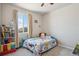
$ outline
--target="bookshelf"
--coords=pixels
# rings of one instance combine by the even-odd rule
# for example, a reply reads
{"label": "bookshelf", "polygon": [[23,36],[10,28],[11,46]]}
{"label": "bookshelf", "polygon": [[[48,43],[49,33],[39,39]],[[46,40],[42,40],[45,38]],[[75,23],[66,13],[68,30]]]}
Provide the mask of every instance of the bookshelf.
{"label": "bookshelf", "polygon": [[1,25],[0,28],[0,55],[3,55],[14,52],[16,51],[15,44],[15,38],[16,40],[15,35],[15,31],[12,27],[8,27],[5,25]]}

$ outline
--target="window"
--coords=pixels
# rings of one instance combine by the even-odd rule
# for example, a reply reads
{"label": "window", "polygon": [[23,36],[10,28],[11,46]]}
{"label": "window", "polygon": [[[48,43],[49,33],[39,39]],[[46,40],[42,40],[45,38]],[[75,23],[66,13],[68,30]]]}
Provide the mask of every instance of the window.
{"label": "window", "polygon": [[20,33],[24,32],[28,32],[28,15],[22,13],[18,13],[18,32]]}

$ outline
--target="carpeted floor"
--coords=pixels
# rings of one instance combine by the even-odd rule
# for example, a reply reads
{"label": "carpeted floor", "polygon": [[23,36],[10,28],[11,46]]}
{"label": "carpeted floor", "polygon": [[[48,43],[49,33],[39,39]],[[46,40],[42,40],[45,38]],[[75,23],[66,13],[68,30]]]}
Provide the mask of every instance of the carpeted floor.
{"label": "carpeted floor", "polygon": [[[52,49],[47,52],[46,52],[41,56],[74,56],[76,55],[72,54],[72,50],[66,48],[60,47],[56,47]],[[16,52],[5,55],[7,56],[36,56],[28,50],[24,48],[21,48],[16,51]]]}

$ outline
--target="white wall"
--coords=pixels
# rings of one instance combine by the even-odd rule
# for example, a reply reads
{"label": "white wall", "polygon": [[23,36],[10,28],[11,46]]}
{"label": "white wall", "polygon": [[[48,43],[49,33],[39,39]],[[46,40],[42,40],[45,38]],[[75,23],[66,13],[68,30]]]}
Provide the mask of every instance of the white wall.
{"label": "white wall", "polygon": [[[38,36],[41,31],[41,25],[42,19],[42,15],[38,14],[32,13],[33,17],[32,18],[33,21],[32,22],[33,27],[32,31],[33,31],[32,35],[34,36]],[[37,23],[33,22],[36,20],[39,22]]]}
{"label": "white wall", "polygon": [[42,23],[42,31],[48,33],[46,34],[50,34],[49,31],[50,31],[49,28],[50,24],[49,21],[50,19],[49,14],[45,14],[44,16],[43,14]]}
{"label": "white wall", "polygon": [[60,40],[63,44],[63,46],[69,47],[70,48],[74,48],[77,43],[79,43],[79,4],[74,4],[67,6],[59,9],[55,11],[53,11],[45,15],[44,14],[43,21],[42,25],[44,25],[42,28],[42,30],[48,33],[48,34],[52,34],[53,35]]}

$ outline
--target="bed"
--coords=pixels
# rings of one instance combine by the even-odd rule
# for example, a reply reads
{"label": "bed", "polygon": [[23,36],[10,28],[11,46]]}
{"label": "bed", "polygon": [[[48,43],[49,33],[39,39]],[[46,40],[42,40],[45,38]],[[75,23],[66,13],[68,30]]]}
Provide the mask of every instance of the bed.
{"label": "bed", "polygon": [[36,55],[40,55],[45,52],[52,48],[56,47],[57,45],[57,39],[55,39],[55,38],[50,36],[46,36],[46,37],[43,41],[42,39],[38,37],[34,38],[30,38],[24,41],[23,46],[23,47],[28,49]]}

